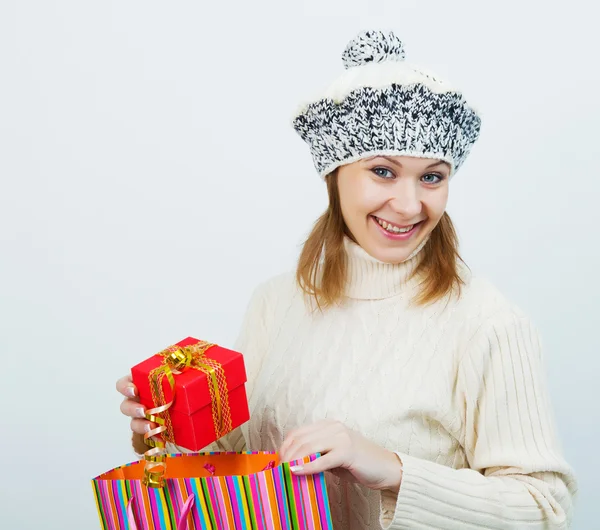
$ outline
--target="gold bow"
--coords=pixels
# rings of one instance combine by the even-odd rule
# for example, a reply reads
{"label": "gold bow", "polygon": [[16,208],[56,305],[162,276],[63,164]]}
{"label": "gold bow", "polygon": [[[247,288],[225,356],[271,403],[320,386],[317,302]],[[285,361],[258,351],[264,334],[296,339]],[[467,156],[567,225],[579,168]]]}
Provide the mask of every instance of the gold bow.
{"label": "gold bow", "polygon": [[[224,371],[220,363],[205,356],[205,352],[215,344],[204,341],[199,341],[194,344],[186,346],[173,345],[158,354],[164,357],[161,365],[151,370],[148,377],[153,401],[155,407],[146,411],[146,419],[158,425],[143,436],[145,443],[152,448],[144,453],[145,463],[144,484],[149,487],[163,487],[166,467],[166,442],[175,443],[171,419],[168,410],[172,405],[175,392],[175,380],[174,376],[189,368],[198,370],[206,374],[208,378],[213,420],[217,440],[232,430],[232,424],[229,404],[227,383]],[[165,375],[171,388],[171,400],[166,404],[162,383]]]}

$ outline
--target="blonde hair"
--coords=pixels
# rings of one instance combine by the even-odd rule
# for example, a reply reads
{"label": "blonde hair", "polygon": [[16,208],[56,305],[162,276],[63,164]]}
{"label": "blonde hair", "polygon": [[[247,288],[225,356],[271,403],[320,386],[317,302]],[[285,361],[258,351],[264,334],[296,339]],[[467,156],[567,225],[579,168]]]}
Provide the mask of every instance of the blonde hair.
{"label": "blonde hair", "polygon": [[[343,299],[347,272],[347,259],[344,244],[344,235],[354,240],[343,219],[339,195],[337,169],[326,177],[329,202],[327,210],[318,218],[303,246],[298,262],[296,273],[296,281],[304,293],[314,298],[317,305],[321,310],[337,304]],[[422,306],[440,300],[456,291],[459,295],[464,282],[459,273],[459,263],[464,263],[458,252],[458,237],[449,215],[445,212],[433,231],[421,252],[422,258],[412,274],[422,277],[419,293],[412,302]]]}

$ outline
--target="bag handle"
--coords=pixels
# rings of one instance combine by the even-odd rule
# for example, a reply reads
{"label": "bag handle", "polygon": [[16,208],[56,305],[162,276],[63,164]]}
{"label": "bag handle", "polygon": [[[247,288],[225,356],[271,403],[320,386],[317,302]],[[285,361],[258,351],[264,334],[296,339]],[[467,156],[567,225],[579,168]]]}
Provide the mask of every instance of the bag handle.
{"label": "bag handle", "polygon": [[[191,494],[187,499],[183,506],[177,526],[177,530],[187,530],[187,517],[194,503],[195,499],[195,495]],[[127,519],[131,530],[139,530],[136,523],[132,504],[136,496],[132,496],[127,506]]]}

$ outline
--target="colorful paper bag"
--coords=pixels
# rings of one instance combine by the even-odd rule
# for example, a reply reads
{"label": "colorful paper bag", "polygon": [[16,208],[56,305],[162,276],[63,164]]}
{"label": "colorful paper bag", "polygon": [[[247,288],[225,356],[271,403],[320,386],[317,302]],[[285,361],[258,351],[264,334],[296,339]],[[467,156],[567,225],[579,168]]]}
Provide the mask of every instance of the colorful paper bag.
{"label": "colorful paper bag", "polygon": [[313,455],[301,461],[281,464],[276,453],[264,452],[208,453],[172,454],[167,456],[168,463],[163,488],[148,488],[143,483],[145,461],[139,461],[116,468],[97,477],[92,480],[102,530],[333,530],[324,474],[300,477],[291,473],[290,466],[315,460],[319,455]]}

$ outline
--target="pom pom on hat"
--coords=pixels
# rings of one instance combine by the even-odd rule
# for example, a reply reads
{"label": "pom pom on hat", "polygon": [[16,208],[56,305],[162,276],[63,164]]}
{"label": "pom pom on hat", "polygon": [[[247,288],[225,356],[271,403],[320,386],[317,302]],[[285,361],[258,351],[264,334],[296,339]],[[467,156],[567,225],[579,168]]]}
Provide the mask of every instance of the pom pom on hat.
{"label": "pom pom on hat", "polygon": [[343,64],[346,69],[372,62],[397,61],[405,61],[405,52],[403,42],[391,31],[385,33],[381,31],[371,30],[361,32],[353,39],[348,44],[342,55]]}

